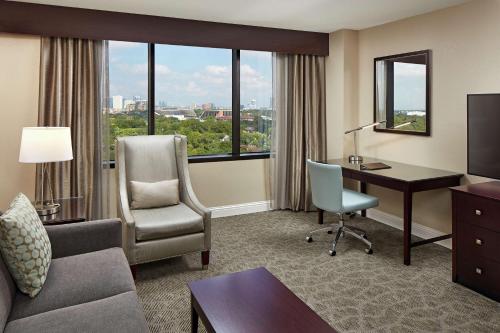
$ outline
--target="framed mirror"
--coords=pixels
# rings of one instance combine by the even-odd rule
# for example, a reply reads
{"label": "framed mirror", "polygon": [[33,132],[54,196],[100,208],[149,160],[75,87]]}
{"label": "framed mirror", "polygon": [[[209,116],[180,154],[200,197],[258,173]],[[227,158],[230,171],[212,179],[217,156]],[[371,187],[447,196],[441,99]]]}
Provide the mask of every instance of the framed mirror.
{"label": "framed mirror", "polygon": [[376,132],[382,132],[430,136],[430,71],[431,67],[430,60],[431,50],[425,50],[408,53],[393,55],[374,59],[374,122],[382,122],[373,128]]}

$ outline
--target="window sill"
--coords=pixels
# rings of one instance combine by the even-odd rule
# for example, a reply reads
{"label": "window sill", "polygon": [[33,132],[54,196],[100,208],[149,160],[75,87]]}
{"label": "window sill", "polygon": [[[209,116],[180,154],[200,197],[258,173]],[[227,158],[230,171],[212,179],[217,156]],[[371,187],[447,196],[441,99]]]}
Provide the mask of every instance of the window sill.
{"label": "window sill", "polygon": [[[208,155],[194,156],[188,157],[188,163],[200,163],[211,162],[234,161],[244,160],[263,159],[267,159],[271,156],[269,152],[262,152],[260,153],[247,153],[236,155],[227,154],[215,155]],[[106,161],[102,164],[107,168],[114,169],[115,167],[115,161]]]}

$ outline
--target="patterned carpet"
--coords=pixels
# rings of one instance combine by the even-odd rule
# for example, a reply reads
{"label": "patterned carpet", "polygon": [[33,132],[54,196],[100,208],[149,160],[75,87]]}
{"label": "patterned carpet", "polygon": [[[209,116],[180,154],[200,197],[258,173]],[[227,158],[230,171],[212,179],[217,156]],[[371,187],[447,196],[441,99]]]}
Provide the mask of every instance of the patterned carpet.
{"label": "patterned carpet", "polygon": [[[137,282],[138,293],[145,310],[146,317],[152,332],[190,332],[190,308],[187,282],[198,279],[263,266],[270,271],[336,329],[340,332],[500,332],[500,304],[486,298],[470,290],[451,282],[451,251],[436,244],[413,249],[412,265],[408,267],[402,265],[402,231],[359,217],[347,223],[366,229],[374,245],[374,255],[367,255],[361,242],[349,237],[342,238],[338,246],[336,257],[330,257],[327,252],[332,236],[327,234],[316,236],[314,243],[306,243],[304,238],[308,231],[318,227],[315,214],[282,211],[261,213],[214,219],[213,224],[211,262],[208,270],[200,271],[200,255],[192,255],[139,266]],[[333,221],[334,216],[328,216],[326,221]]]}

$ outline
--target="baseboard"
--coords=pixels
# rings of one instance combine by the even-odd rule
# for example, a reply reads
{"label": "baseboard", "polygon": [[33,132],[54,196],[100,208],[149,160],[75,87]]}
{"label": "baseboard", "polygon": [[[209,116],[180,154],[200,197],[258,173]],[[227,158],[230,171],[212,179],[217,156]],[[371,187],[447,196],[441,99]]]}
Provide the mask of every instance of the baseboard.
{"label": "baseboard", "polygon": [[271,210],[270,201],[259,201],[257,202],[252,202],[240,204],[212,207],[210,209],[212,212],[212,217],[215,218],[231,216],[247,214],[267,211]]}
{"label": "baseboard", "polygon": [[[390,226],[403,231],[403,219],[394,215],[386,213],[376,209],[369,209],[366,216],[376,221]],[[412,221],[412,235],[425,239],[441,236],[446,234],[444,233],[429,227],[420,224]],[[435,243],[450,249],[451,249],[452,245],[451,238],[441,241]]]}

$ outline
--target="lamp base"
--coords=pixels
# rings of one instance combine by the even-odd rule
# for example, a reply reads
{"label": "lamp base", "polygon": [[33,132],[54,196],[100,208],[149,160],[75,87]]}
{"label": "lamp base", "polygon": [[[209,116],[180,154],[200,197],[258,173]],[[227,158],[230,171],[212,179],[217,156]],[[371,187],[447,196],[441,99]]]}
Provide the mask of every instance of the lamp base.
{"label": "lamp base", "polygon": [[358,155],[350,155],[348,159],[349,163],[354,164],[359,164],[363,162],[363,157]]}
{"label": "lamp base", "polygon": [[43,216],[56,214],[59,210],[60,208],[60,204],[58,203],[46,203],[44,204],[39,204],[35,206],[35,208],[39,216]]}

